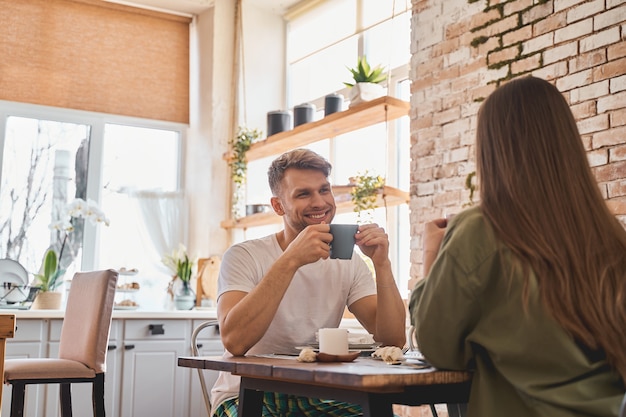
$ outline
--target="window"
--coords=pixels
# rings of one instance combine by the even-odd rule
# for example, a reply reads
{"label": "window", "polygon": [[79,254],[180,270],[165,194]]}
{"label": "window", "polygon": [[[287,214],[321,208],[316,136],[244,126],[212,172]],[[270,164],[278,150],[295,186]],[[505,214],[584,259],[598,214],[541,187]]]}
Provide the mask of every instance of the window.
{"label": "window", "polygon": [[[410,2],[390,0],[334,0],[325,2],[305,13],[288,16],[287,50],[288,70],[288,106],[292,107],[301,103],[310,102],[322,107],[325,95],[335,92],[347,95],[348,91],[343,83],[351,78],[346,67],[354,67],[359,56],[366,55],[371,65],[383,65],[388,71],[387,94],[408,101],[410,95],[408,73],[410,54]],[[384,176],[386,184],[407,191],[409,186],[410,144],[408,117],[380,124],[306,146],[326,157],[333,165],[332,184],[345,185],[353,175],[366,173]],[[408,296],[410,237],[408,205],[376,209],[373,221],[385,227],[391,239],[390,254],[397,282],[403,296]],[[269,201],[270,195],[266,178],[267,169],[274,157],[253,161],[249,165],[247,196],[249,203],[263,203]],[[239,237],[247,239],[267,234],[269,227],[249,229]],[[356,223],[357,213],[337,214],[335,221],[339,223]]]}
{"label": "window", "polygon": [[110,221],[110,225],[84,223],[84,228],[71,251],[75,257],[71,265],[73,269],[136,268],[152,278],[164,277],[159,288],[161,296],[170,274],[161,264],[161,256],[185,240],[184,201],[181,185],[181,160],[184,125],[15,103],[0,102],[0,163],[2,179],[0,186],[0,256],[17,260],[31,273],[37,272],[46,249],[59,244],[59,235],[48,228],[64,205],[76,198],[95,201]]}

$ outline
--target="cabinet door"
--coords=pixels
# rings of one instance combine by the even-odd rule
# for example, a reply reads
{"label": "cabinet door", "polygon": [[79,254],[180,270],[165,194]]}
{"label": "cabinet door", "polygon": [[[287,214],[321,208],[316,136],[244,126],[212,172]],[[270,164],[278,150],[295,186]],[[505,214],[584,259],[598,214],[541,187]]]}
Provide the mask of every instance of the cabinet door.
{"label": "cabinet door", "polygon": [[[36,358],[46,357],[45,344],[43,341],[47,340],[47,320],[37,319],[28,319],[18,318],[16,324],[15,337],[7,340],[5,359],[13,359]],[[45,387],[40,385],[30,385],[26,389],[24,417],[37,417],[44,416],[44,395]],[[5,385],[2,396],[2,416],[9,416],[12,390],[11,386]]]}
{"label": "cabinet door", "polygon": [[[36,358],[41,357],[42,347],[42,342],[15,342],[8,338],[6,349],[5,359],[13,359]],[[45,387],[41,385],[27,385],[26,389],[25,402],[24,417],[35,417],[44,416],[43,410],[44,402],[44,393]],[[1,416],[9,416],[11,400],[12,386],[5,384],[2,395],[2,405]]]}
{"label": "cabinet door", "polygon": [[[198,352],[200,356],[212,356],[221,355],[225,352],[220,337],[218,327],[212,327],[203,330],[198,339]],[[207,412],[197,369],[190,369],[191,379],[189,400],[190,406],[190,417],[207,417]],[[207,387],[208,395],[218,376],[218,371],[209,370],[205,370],[200,372],[202,372]],[[197,326],[201,322],[196,322],[193,326]]]}
{"label": "cabinet door", "polygon": [[123,355],[124,359],[121,398],[121,412],[120,417],[180,417],[188,415],[189,408],[186,400],[188,392],[188,384],[189,378],[188,369],[177,367],[177,357],[185,355],[187,344],[185,340],[161,340],[157,341],[125,340]]}

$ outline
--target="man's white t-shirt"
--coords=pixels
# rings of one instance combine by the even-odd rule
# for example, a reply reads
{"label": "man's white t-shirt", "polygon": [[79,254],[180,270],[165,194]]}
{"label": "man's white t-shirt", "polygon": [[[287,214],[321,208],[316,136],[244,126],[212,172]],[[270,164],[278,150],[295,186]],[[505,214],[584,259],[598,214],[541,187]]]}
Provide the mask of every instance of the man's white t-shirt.
{"label": "man's white t-shirt", "polygon": [[[328,259],[302,266],[295,274],[266,333],[257,344],[250,349],[247,354],[276,353],[294,352],[295,347],[315,341],[315,333],[318,329],[339,327],[345,308],[363,297],[376,294],[375,282],[370,271],[361,256],[353,252],[351,260]],[[276,260],[283,252],[278,243],[276,236],[272,234],[263,238],[247,241],[233,246],[227,250],[223,257],[218,280],[218,297],[229,291],[238,291],[249,292],[260,282]],[[238,396],[240,378],[227,372],[221,372],[211,392],[213,408],[217,407],[224,400]],[[231,355],[226,351],[225,356]]]}

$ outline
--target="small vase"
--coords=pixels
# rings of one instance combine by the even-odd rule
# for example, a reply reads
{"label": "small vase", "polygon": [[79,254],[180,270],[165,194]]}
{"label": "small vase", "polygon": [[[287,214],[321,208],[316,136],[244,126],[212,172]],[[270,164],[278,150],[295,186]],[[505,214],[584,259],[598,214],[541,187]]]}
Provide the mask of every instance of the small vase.
{"label": "small vase", "polygon": [[55,291],[47,291],[38,293],[30,309],[41,310],[57,310],[61,309],[62,299],[62,293]]}
{"label": "small vase", "polygon": [[174,297],[174,303],[177,310],[191,310],[195,305],[196,297],[195,293],[191,288],[189,282],[185,281],[176,291]]}
{"label": "small vase", "polygon": [[380,97],[384,96],[386,92],[384,87],[382,85],[374,83],[363,82],[361,83],[357,83],[352,87],[350,89],[349,96],[350,102],[349,107],[365,102],[373,100]]}

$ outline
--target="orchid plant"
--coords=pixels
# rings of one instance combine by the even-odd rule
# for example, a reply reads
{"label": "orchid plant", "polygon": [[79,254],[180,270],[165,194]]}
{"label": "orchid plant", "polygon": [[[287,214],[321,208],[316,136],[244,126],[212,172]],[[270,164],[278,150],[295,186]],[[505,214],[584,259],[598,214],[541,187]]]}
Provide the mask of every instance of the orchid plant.
{"label": "orchid plant", "polygon": [[183,244],[179,244],[178,248],[174,250],[169,254],[163,255],[162,261],[165,266],[169,268],[171,272],[183,282],[188,284],[191,279],[193,268],[195,264],[195,260],[191,259],[188,254],[186,248]]}
{"label": "orchid plant", "polygon": [[[107,227],[111,222],[100,209],[96,203],[90,200],[86,201],[79,197],[66,205],[63,209],[59,220],[52,222],[49,226],[50,230],[57,232],[58,236],[63,238],[59,241],[60,247],[58,254],[54,248],[54,245],[46,251],[39,273],[35,275],[37,285],[41,286],[41,291],[53,291],[59,287],[62,283],[62,278],[67,268],[75,258],[76,254],[72,244],[72,235],[75,230],[75,219],[87,219],[93,224],[104,223]],[[70,251],[68,262],[63,262],[66,249]],[[83,242],[78,242],[79,246]]]}

